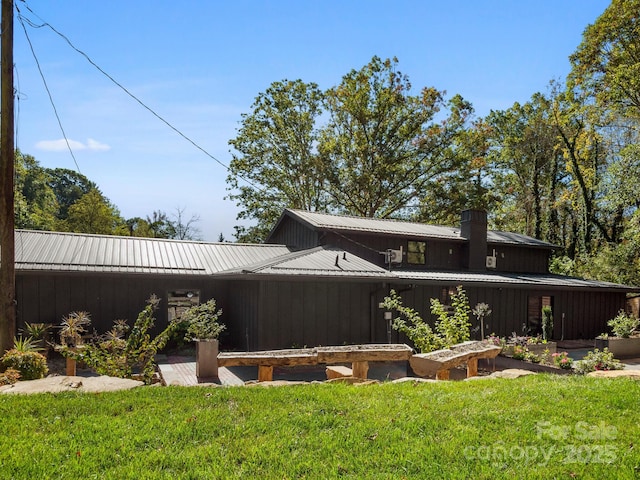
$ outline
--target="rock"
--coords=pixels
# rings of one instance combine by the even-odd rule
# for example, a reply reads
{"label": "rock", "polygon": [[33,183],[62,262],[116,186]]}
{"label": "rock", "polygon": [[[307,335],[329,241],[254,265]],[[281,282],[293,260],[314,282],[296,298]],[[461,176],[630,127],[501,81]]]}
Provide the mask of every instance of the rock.
{"label": "rock", "polygon": [[0,393],[5,394],[57,393],[67,391],[74,391],[92,393],[132,389],[145,384],[140,381],[111,377],[107,376],[91,377],[63,376],[54,376],[41,379],[28,381],[20,381],[13,385],[6,386],[0,389]]}
{"label": "rock", "polygon": [[302,385],[306,385],[310,382],[299,381],[275,380],[273,381],[264,381],[260,382],[252,381],[245,382],[245,386],[256,387],[270,387],[281,386]]}
{"label": "rock", "polygon": [[506,370],[494,372],[489,376],[484,378],[506,378],[511,379],[518,378],[524,376],[531,375],[535,375],[536,373],[528,370],[520,369],[506,369]]}
{"label": "rock", "polygon": [[588,373],[588,376],[592,377],[603,378],[618,378],[622,377],[635,379],[640,381],[640,370],[632,369],[627,369],[623,370],[617,370],[603,371],[601,370]]}
{"label": "rock", "polygon": [[404,378],[399,378],[391,381],[391,383],[401,383],[412,382],[415,386],[415,384],[424,383],[437,383],[437,380],[433,379],[429,379],[418,377],[402,377]]}

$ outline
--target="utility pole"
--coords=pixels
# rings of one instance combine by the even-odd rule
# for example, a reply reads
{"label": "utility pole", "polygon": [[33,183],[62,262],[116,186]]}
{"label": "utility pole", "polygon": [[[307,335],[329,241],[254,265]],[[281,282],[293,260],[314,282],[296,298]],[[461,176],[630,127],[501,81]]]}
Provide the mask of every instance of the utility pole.
{"label": "utility pole", "polygon": [[1,12],[0,67],[0,355],[12,347],[16,331],[15,259],[14,178],[14,164],[15,160],[14,133],[13,32],[13,0],[2,0]]}

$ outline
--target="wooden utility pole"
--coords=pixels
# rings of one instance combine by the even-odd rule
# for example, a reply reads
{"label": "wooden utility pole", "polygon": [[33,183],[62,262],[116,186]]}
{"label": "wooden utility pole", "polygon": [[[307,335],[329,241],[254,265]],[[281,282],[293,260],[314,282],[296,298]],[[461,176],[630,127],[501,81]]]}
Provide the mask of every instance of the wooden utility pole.
{"label": "wooden utility pole", "polygon": [[14,115],[13,48],[13,0],[2,0],[1,12],[0,69],[0,355],[12,347],[16,328],[15,262],[14,177],[14,164],[15,160],[14,145]]}

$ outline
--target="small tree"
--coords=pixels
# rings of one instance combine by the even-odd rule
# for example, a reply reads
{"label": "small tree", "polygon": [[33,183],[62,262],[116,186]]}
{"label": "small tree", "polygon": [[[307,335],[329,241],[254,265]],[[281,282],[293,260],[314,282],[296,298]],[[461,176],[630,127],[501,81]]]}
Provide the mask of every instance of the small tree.
{"label": "small tree", "polygon": [[388,310],[399,312],[400,316],[394,319],[392,325],[394,329],[403,333],[412,341],[416,349],[424,353],[444,348],[469,340],[470,336],[470,329],[469,316],[471,311],[464,291],[460,285],[451,297],[453,312],[449,313],[444,305],[438,299],[431,299],[431,313],[437,316],[435,324],[435,330],[430,327],[414,309],[404,306],[401,299],[393,289],[385,299],[381,305]]}
{"label": "small tree", "polygon": [[475,315],[479,322],[481,339],[484,340],[485,336],[484,331],[484,319],[492,313],[490,306],[486,303],[481,302],[477,304],[473,310],[473,314]]}

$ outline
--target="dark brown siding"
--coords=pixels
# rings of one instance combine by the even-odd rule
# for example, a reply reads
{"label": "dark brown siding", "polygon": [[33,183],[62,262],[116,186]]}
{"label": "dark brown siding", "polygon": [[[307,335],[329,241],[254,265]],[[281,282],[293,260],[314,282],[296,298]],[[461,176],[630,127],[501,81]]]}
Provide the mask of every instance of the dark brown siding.
{"label": "dark brown siding", "polygon": [[405,254],[401,268],[409,270],[440,269],[445,270],[460,270],[463,246],[463,242],[453,242],[430,240],[426,241],[426,261],[425,265],[408,264],[406,256],[409,240],[421,241],[425,240],[408,237],[402,237],[356,234],[349,234],[349,238],[345,235],[329,232],[322,239],[322,244],[341,248],[380,266],[385,266],[383,253],[388,249],[399,250],[401,246]]}
{"label": "dark brown siding", "polygon": [[184,289],[199,290],[201,302],[215,297],[220,307],[224,308],[227,300],[226,282],[215,281],[205,278],[183,277],[174,276],[162,277],[135,275],[86,275],[78,273],[68,274],[46,274],[20,273],[16,279],[18,328],[22,328],[25,322],[34,323],[40,322],[58,325],[63,317],[74,311],[86,311],[90,313],[92,321],[91,328],[102,334],[111,328],[115,319],[126,319],[131,326],[146,305],[146,301],[152,293],[159,297],[161,301],[157,310],[155,331],[159,331],[167,325],[167,292]]}
{"label": "dark brown siding", "polygon": [[313,248],[319,245],[318,237],[318,233],[302,224],[293,220],[289,217],[285,217],[277,229],[270,237],[268,243],[284,245],[297,249]]}
{"label": "dark brown siding", "polygon": [[491,256],[495,251],[497,268],[496,271],[507,272],[532,273],[539,273],[543,274],[548,273],[548,264],[550,251],[546,249],[527,247],[521,246],[521,247],[492,244],[487,247],[487,256]]}
{"label": "dark brown siding", "polygon": [[371,342],[372,297],[379,285],[368,283],[325,281],[260,281],[257,338],[257,342],[251,342],[258,350],[325,345],[337,345]]}

